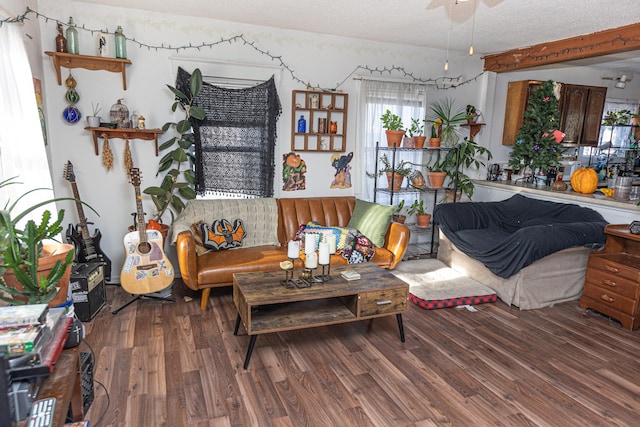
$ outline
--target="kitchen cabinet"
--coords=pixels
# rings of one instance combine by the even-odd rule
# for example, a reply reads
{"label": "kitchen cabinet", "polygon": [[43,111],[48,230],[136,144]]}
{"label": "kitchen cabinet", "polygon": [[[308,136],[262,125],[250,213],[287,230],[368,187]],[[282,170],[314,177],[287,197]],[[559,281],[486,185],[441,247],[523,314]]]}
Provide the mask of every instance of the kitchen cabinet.
{"label": "kitchen cabinet", "polygon": [[[562,144],[568,144],[597,146],[605,101],[607,88],[603,87],[568,84],[563,83],[559,103],[560,130],[566,134]],[[509,82],[508,86],[502,144],[511,146],[515,144],[517,135],[520,130],[529,98],[533,90],[541,86],[542,82],[534,80],[519,81]]]}
{"label": "kitchen cabinet", "polygon": [[560,128],[565,134],[563,144],[576,144],[592,146],[597,146],[604,109],[607,87],[601,87],[567,84],[563,84],[561,93],[560,106]]}

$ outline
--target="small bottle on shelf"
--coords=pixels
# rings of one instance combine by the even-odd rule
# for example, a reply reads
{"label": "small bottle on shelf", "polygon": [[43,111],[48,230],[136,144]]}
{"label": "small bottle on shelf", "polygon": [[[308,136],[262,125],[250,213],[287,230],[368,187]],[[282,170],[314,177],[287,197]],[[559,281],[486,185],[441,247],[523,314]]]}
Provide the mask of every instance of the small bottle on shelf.
{"label": "small bottle on shelf", "polygon": [[57,30],[58,34],[55,40],[56,48],[56,52],[65,53],[67,53],[67,41],[63,34],[63,30],[62,25],[63,24],[59,23],[57,25]]}
{"label": "small bottle on shelf", "polygon": [[298,133],[305,133],[306,131],[306,121],[304,117],[304,116],[301,115],[299,120],[298,121],[298,127],[297,129]]}
{"label": "small bottle on shelf", "polygon": [[123,30],[121,26],[118,26],[115,33],[115,44],[116,58],[123,59],[127,59],[126,42],[126,38],[124,34],[123,35]]}
{"label": "small bottle on shelf", "polygon": [[66,40],[67,52],[73,54],[79,54],[78,32],[73,21],[73,17],[69,17],[68,27],[66,30]]}

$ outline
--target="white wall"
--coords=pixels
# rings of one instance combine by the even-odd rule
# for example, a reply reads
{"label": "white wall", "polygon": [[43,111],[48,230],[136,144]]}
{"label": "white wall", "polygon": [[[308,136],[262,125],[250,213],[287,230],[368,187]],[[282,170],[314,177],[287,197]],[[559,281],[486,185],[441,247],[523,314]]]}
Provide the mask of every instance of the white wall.
{"label": "white wall", "polygon": [[[350,75],[358,66],[379,67],[402,66],[421,78],[442,77],[445,52],[438,50],[388,44],[210,20],[119,9],[74,1],[40,1],[35,5],[23,0],[0,0],[0,5],[13,13],[22,13],[27,5],[48,17],[66,22],[71,15],[78,26],[97,30],[106,28],[111,32],[120,24],[128,37],[150,45],[180,46],[210,42],[239,35],[274,56],[280,56],[302,81],[329,88],[347,78],[341,89],[350,95],[347,148],[357,156],[361,141],[355,141],[356,115],[356,83]],[[103,233],[102,248],[113,261],[114,277],[120,271],[124,256],[121,242],[135,210],[133,187],[128,183],[122,162],[124,141],[116,139],[109,141],[115,157],[115,167],[108,173],[102,164],[101,157],[95,155],[90,135],[84,130],[85,122],[69,125],[61,117],[66,106],[64,81],[70,72],[65,68],[62,72],[63,85],[58,86],[50,58],[43,51],[55,51],[56,22],[30,16],[31,23],[38,22],[41,35],[39,46],[37,32],[33,33],[35,42],[28,46],[34,68],[42,74],[49,141],[50,160],[56,196],[72,196],[71,187],[62,177],[63,166],[68,159],[73,163],[80,196],[100,213],[99,218],[85,208],[85,213]],[[141,48],[128,41],[128,57],[133,63],[127,67],[127,91],[122,90],[121,75],[104,71],[72,70],[80,97],[78,105],[84,116],[91,114],[91,102],[101,102],[103,118],[107,118],[110,106],[122,97],[130,111],[136,110],[147,118],[147,128],[158,128],[173,118],[170,109],[172,97],[165,84],[174,85],[177,63],[205,61],[200,66],[215,74],[231,76],[238,70],[248,70],[245,65],[270,67],[266,72],[273,73],[273,66],[279,64],[242,42],[228,43],[200,50],[160,50]],[[329,188],[334,171],[330,164],[331,154],[301,153],[308,166],[306,191],[282,192],[281,167],[282,155],[290,151],[291,113],[291,91],[305,86],[294,81],[287,70],[277,71],[282,114],[279,120],[276,153],[276,197],[340,196],[354,194],[353,189],[339,190]],[[144,187],[160,181],[155,175],[159,158],[155,157],[151,141],[130,140],[134,164],[141,169]],[[451,53],[449,76],[463,74],[463,80],[481,73],[482,63],[479,56],[469,58],[465,53]],[[433,90],[432,97],[452,97],[462,106],[469,103],[480,105],[480,80],[446,91]],[[79,28],[80,54],[97,55],[97,35]],[[77,221],[75,205],[63,203],[68,223]],[[144,210],[149,213],[153,210],[151,199],[143,197]],[[362,172],[353,169],[354,179]],[[161,142],[171,136],[161,135]],[[390,77],[402,77],[396,73]]]}

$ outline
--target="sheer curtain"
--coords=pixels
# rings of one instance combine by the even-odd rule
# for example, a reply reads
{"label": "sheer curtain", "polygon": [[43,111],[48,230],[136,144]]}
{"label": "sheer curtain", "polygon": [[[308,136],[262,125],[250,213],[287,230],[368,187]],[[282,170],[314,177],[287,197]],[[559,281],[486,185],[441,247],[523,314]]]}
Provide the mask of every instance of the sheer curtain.
{"label": "sheer curtain", "polygon": [[[421,124],[426,115],[427,90],[425,85],[421,84],[387,81],[370,80],[362,79],[359,84],[357,111],[357,122],[356,137],[362,150],[356,153],[359,169],[359,185],[355,188],[356,194],[361,199],[373,201],[374,197],[374,179],[367,176],[367,172],[373,173],[375,169],[376,158],[375,149],[377,141],[382,148],[387,146],[385,133],[380,118],[387,109],[402,118],[405,129],[410,127],[412,118],[418,118]],[[401,159],[418,164],[422,162],[422,150],[408,151],[397,152]],[[387,195],[377,194],[376,203],[386,204],[390,202]],[[386,176],[377,177],[379,188],[387,188]],[[430,129],[426,125],[425,133]],[[394,198],[394,205],[399,200]]]}
{"label": "sheer curtain", "polygon": [[[16,176],[21,185],[13,185],[3,188],[0,192],[0,206],[4,207],[8,200],[14,201],[30,189],[41,188],[47,189],[30,194],[21,201],[17,208],[18,212],[30,205],[53,197],[52,184],[41,125],[37,107],[31,70],[21,33],[17,24],[0,26],[0,181]],[[31,218],[39,218],[43,209],[32,214]],[[55,208],[49,206],[50,210]]]}

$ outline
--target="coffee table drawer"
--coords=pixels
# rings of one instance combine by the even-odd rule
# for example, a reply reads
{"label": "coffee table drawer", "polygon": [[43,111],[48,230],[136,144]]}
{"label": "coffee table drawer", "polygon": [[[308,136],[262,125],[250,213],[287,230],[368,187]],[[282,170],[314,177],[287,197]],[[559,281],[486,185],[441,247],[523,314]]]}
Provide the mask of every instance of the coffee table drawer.
{"label": "coffee table drawer", "polygon": [[386,290],[362,293],[359,295],[360,303],[360,317],[364,317],[390,313],[396,313],[405,312],[407,305],[407,288],[397,288]]}

